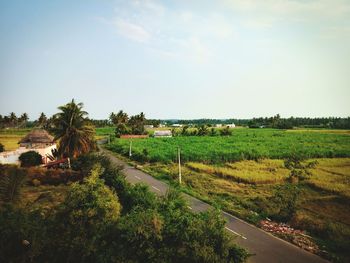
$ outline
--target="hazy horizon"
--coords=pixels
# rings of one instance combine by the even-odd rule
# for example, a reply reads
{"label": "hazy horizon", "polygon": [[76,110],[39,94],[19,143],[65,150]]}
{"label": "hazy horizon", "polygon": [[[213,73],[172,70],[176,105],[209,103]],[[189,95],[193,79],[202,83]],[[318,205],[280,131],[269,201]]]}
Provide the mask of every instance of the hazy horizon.
{"label": "hazy horizon", "polygon": [[1,89],[0,114],[6,115],[12,112],[19,114],[27,112],[31,120],[37,119],[42,111],[49,116],[57,112],[57,107],[68,102],[73,98],[78,102],[83,102],[90,117],[94,119],[106,119],[112,111],[124,110],[131,115],[144,112],[149,119],[195,119],[206,118],[215,119],[269,117],[278,113],[283,117],[350,117],[350,2],[345,0],[296,1],[270,0],[262,2],[257,0],[181,1],[165,1],[21,1],[16,0],[0,2],[0,85]]}

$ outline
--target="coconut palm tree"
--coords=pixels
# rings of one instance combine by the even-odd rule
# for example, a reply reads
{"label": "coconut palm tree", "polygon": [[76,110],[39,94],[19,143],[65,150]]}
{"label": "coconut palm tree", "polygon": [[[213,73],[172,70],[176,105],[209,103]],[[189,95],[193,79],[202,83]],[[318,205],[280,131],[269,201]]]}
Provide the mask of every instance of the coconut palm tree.
{"label": "coconut palm tree", "polygon": [[87,118],[88,113],[82,110],[83,106],[83,103],[75,103],[74,99],[65,105],[58,107],[61,112],[55,114],[54,123],[53,133],[55,134],[55,139],[58,140],[58,150],[60,155],[68,157],[76,157],[82,153],[86,153],[95,148],[94,131],[94,127],[89,124]]}
{"label": "coconut palm tree", "polygon": [[20,125],[25,127],[26,126],[29,119],[28,115],[27,113],[23,113],[18,120]]}
{"label": "coconut palm tree", "polygon": [[39,117],[37,121],[39,127],[45,127],[45,124],[46,126],[48,120],[47,119],[46,114],[45,116],[44,112],[42,112]]}
{"label": "coconut palm tree", "polygon": [[18,121],[16,114],[13,112],[11,112],[9,116],[9,121],[11,126],[14,127],[17,125],[17,121]]}

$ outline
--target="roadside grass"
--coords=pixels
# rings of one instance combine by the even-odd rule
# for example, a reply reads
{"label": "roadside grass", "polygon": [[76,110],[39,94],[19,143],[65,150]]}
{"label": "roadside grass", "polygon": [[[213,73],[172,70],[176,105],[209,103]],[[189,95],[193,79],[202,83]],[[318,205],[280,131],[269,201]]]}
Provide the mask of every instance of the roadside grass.
{"label": "roadside grass", "polygon": [[[302,183],[296,213],[289,223],[294,227],[305,230],[315,238],[321,248],[329,251],[335,262],[342,262],[350,258],[347,247],[350,239],[350,215],[349,211],[350,201],[347,190],[349,183],[343,181],[339,175],[333,173],[342,173],[349,178],[350,172],[347,168],[350,158],[335,158],[333,159],[317,159],[319,164],[313,169],[311,179]],[[262,219],[269,217],[274,204],[270,201],[277,186],[282,185],[284,180],[268,184],[264,183],[254,184],[223,178],[215,173],[215,169],[231,167],[237,174],[254,173],[254,169],[258,175],[262,170],[266,177],[280,171],[287,177],[288,171],[283,166],[283,160],[263,160],[258,162],[252,161],[244,161],[224,164],[220,166],[195,163],[186,163],[182,168],[182,179],[183,183],[180,187],[183,192],[187,193],[249,222],[256,224]],[[143,163],[141,169],[151,174],[156,178],[177,185],[178,179],[178,167],[176,163],[165,164],[159,163]],[[331,185],[338,184],[340,189],[330,189],[327,182]],[[329,176],[322,175],[323,169],[329,169]],[[317,184],[317,188],[312,185],[310,181]]]}

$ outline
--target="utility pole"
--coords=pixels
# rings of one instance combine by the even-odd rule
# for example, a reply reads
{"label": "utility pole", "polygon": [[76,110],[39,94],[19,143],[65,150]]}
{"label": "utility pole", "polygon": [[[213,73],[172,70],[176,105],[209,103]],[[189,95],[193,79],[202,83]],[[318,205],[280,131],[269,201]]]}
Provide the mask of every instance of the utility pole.
{"label": "utility pole", "polygon": [[181,171],[181,158],[180,154],[181,155],[180,151],[180,147],[178,147],[178,162],[179,176],[179,184],[181,185],[182,180],[181,176],[182,178]]}
{"label": "utility pole", "polygon": [[129,157],[133,156],[132,155],[132,140],[130,140],[129,151]]}

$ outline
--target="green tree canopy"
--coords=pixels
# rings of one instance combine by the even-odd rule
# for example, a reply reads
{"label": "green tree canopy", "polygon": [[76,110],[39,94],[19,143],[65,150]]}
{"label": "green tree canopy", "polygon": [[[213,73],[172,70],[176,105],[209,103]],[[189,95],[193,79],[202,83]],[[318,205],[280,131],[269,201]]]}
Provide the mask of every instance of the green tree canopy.
{"label": "green tree canopy", "polygon": [[94,127],[89,124],[87,118],[88,113],[82,110],[83,108],[83,103],[76,104],[74,99],[69,103],[58,108],[61,112],[55,114],[54,123],[53,133],[55,134],[55,139],[58,140],[58,150],[61,155],[71,157],[75,157],[83,153],[87,153],[88,152],[95,147],[94,133],[95,135]]}

